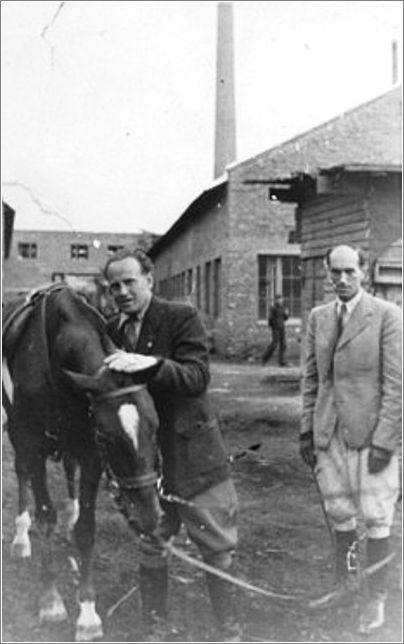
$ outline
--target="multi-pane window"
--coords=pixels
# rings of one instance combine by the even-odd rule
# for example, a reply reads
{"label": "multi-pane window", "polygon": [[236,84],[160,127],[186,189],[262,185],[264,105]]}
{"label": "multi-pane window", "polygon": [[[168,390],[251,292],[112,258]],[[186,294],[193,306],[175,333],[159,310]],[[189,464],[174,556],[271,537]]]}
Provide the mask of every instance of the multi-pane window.
{"label": "multi-pane window", "polygon": [[259,319],[268,319],[269,310],[275,300],[275,295],[279,294],[283,296],[285,306],[289,311],[291,317],[300,317],[301,313],[301,264],[299,256],[280,256],[262,255],[258,257],[258,315]]}
{"label": "multi-pane window", "polygon": [[37,253],[38,249],[36,243],[18,243],[18,257],[24,259],[36,259],[37,257]]}
{"label": "multi-pane window", "polygon": [[192,268],[187,270],[187,295],[191,295],[193,290],[193,270]]}
{"label": "multi-pane window", "polygon": [[209,315],[211,312],[211,272],[212,262],[206,262],[205,267],[204,292],[205,296],[204,307],[205,313]]}
{"label": "multi-pane window", "polygon": [[88,259],[89,253],[87,244],[71,244],[71,259]]}
{"label": "multi-pane window", "polygon": [[309,298],[310,306],[313,307],[322,302],[324,298],[324,286],[326,274],[323,257],[307,258],[303,262],[303,278],[305,286],[305,295]]}
{"label": "multi-pane window", "polygon": [[201,267],[197,265],[196,272],[196,305],[199,310],[201,307]]}
{"label": "multi-pane window", "polygon": [[220,317],[221,311],[221,258],[214,259],[213,268],[213,317],[216,319]]}
{"label": "multi-pane window", "polygon": [[117,245],[111,244],[107,246],[107,251],[108,255],[112,255],[123,248],[123,245]]}
{"label": "multi-pane window", "polygon": [[300,258],[295,256],[287,256],[281,257],[282,279],[282,289],[281,293],[283,296],[285,309],[286,307],[289,311],[291,317],[300,317],[301,313],[301,265]]}
{"label": "multi-pane window", "polygon": [[276,290],[276,256],[258,256],[258,319],[267,319],[269,314],[270,307],[274,301]]}

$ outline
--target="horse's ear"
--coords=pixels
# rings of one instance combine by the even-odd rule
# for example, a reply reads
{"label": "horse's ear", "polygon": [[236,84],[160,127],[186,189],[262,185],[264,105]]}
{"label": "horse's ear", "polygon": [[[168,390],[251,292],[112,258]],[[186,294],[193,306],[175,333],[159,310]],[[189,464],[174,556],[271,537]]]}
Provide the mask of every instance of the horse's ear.
{"label": "horse's ear", "polygon": [[94,376],[83,374],[65,369],[62,369],[63,373],[70,382],[78,388],[90,392],[100,392],[100,384]]}

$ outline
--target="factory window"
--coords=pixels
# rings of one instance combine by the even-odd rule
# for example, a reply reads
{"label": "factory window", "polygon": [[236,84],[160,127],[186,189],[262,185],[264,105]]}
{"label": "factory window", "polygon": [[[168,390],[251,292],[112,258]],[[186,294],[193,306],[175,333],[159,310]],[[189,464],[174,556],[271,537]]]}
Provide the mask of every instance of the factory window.
{"label": "factory window", "polygon": [[303,261],[302,278],[306,295],[309,299],[310,307],[314,307],[323,301],[325,293],[324,288],[326,274],[323,256],[320,257],[308,258]]}
{"label": "factory window", "polygon": [[36,243],[19,243],[18,246],[18,257],[24,259],[36,259],[37,257],[37,253],[38,249]]}
{"label": "factory window", "polygon": [[211,310],[211,266],[212,266],[211,262],[206,262],[205,267],[204,292],[205,296],[204,303],[205,304],[204,309],[206,314],[210,316]]}
{"label": "factory window", "polygon": [[216,319],[220,317],[221,311],[221,259],[215,259],[213,266],[213,317]]}
{"label": "factory window", "polygon": [[293,256],[285,256],[281,258],[282,282],[282,288],[281,292],[284,299],[284,305],[289,311],[291,317],[301,317],[301,262],[299,257]]}
{"label": "factory window", "polygon": [[115,245],[111,244],[107,246],[107,251],[108,255],[112,255],[123,248],[123,245]]}
{"label": "factory window", "polygon": [[285,307],[288,308],[291,317],[300,317],[301,313],[301,264],[299,256],[284,256],[262,255],[258,257],[258,319],[268,319],[269,310],[275,300],[275,295],[279,293],[283,296]]}
{"label": "factory window", "polygon": [[86,244],[71,244],[71,259],[88,259],[89,254],[88,249],[88,245]]}
{"label": "factory window", "polygon": [[196,305],[198,309],[201,309],[201,267],[197,265],[196,272]]}
{"label": "factory window", "polygon": [[192,268],[187,270],[187,295],[191,295],[193,291],[193,270]]}

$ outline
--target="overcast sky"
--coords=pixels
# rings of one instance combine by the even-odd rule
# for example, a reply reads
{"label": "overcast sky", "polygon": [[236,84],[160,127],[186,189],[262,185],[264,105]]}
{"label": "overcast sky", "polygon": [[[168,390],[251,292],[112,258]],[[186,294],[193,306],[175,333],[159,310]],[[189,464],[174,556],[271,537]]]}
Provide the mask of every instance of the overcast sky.
{"label": "overcast sky", "polygon": [[[122,232],[151,231],[164,234],[190,203],[213,181],[213,171],[217,3],[208,1],[165,2],[73,1],[60,2],[1,0],[2,59],[2,168],[3,198],[17,210],[15,228],[67,229]],[[237,161],[265,150],[388,90],[392,83],[392,40],[398,41],[399,80],[402,76],[402,1],[233,1],[234,19],[237,142]]]}

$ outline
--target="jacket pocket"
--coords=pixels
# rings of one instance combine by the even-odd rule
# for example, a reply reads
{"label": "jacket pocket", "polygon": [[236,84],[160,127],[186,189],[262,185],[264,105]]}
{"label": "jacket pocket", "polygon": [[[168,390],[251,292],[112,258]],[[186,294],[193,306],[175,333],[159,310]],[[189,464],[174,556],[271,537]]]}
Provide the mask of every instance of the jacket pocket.
{"label": "jacket pocket", "polygon": [[185,444],[185,449],[187,457],[187,469],[194,474],[210,471],[223,466],[227,460],[227,454],[223,439],[219,427],[217,419],[213,419],[203,422],[198,422],[181,433],[181,437]]}

